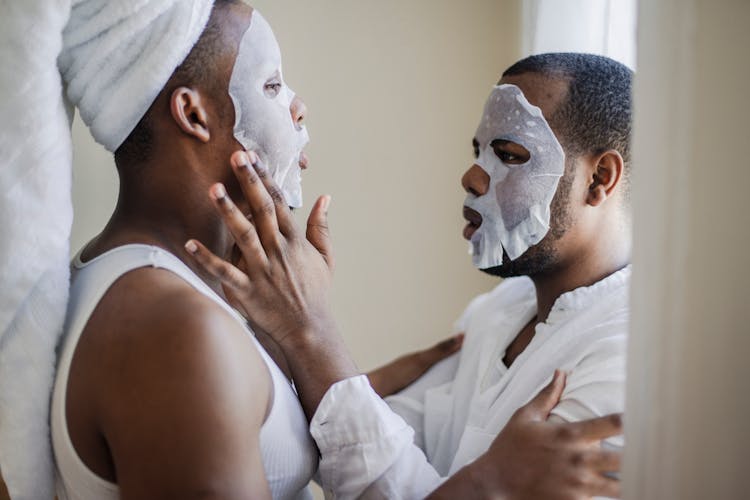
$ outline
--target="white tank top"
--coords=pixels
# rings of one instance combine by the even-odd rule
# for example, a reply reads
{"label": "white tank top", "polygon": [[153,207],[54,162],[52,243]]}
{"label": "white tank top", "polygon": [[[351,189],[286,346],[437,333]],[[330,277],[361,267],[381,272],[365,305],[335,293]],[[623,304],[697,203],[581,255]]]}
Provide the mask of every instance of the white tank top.
{"label": "white tank top", "polygon": [[132,244],[113,249],[85,263],[81,262],[79,252],[72,264],[71,289],[52,402],[51,429],[57,472],[57,492],[59,500],[116,500],[120,498],[118,486],[98,476],[85,465],[74,448],[68,432],[65,399],[71,361],[81,334],[95,308],[110,286],[121,276],[129,271],[143,267],[151,267],[169,270],[182,278],[197,290],[213,300],[235,317],[247,331],[249,339],[256,345],[270,372],[273,385],[272,407],[260,430],[260,449],[266,477],[274,499],[312,499],[308,485],[318,466],[318,452],[308,430],[308,424],[294,388],[255,338],[240,315],[229,306],[179,259],[162,249],[148,245]]}

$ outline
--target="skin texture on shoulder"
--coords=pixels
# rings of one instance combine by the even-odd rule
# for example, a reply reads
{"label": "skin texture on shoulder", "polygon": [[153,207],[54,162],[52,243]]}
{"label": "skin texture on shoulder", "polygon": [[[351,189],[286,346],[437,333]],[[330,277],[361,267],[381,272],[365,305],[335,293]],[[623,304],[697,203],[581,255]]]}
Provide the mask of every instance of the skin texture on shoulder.
{"label": "skin texture on shoulder", "polygon": [[69,430],[74,447],[87,466],[98,475],[119,485],[122,498],[245,498],[249,491],[259,498],[269,496],[260,455],[259,432],[268,410],[272,384],[267,367],[239,322],[217,304],[167,270],[142,268],[125,274],[108,291],[98,305],[84,330],[74,356],[69,380],[66,408]]}

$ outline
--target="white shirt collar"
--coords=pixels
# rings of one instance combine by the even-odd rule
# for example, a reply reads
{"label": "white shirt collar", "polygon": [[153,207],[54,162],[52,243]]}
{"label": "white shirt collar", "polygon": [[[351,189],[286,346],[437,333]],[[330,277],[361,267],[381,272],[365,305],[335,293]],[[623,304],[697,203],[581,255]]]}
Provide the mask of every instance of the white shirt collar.
{"label": "white shirt collar", "polygon": [[547,323],[556,320],[573,312],[577,312],[590,307],[596,302],[601,300],[604,296],[629,285],[631,273],[631,264],[613,273],[592,285],[584,287],[580,287],[560,295],[554,304],[550,313]]}

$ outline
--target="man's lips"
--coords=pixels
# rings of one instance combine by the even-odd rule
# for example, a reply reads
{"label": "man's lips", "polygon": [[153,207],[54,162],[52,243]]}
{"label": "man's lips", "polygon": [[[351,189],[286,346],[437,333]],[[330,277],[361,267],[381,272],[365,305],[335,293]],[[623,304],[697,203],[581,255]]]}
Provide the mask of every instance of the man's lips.
{"label": "man's lips", "polygon": [[468,207],[464,206],[463,209],[463,216],[469,223],[464,227],[463,231],[463,235],[465,239],[470,240],[475,231],[481,226],[482,222],[482,218],[480,214],[474,210]]}

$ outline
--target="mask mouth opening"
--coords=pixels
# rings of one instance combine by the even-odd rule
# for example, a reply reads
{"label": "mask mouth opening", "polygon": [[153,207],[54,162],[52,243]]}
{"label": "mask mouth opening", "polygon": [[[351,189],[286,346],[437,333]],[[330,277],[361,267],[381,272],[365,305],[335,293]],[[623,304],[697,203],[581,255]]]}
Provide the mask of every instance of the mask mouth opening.
{"label": "mask mouth opening", "polygon": [[463,212],[463,216],[467,223],[463,230],[463,237],[467,240],[471,240],[474,234],[481,225],[482,223],[482,218],[481,214],[470,208],[464,205]]}
{"label": "mask mouth opening", "polygon": [[481,214],[474,210],[464,205],[463,210],[463,216],[466,221],[473,227],[478,228],[481,226],[483,220]]}

